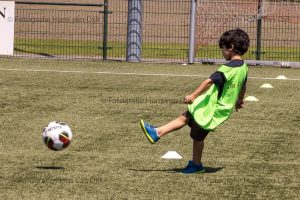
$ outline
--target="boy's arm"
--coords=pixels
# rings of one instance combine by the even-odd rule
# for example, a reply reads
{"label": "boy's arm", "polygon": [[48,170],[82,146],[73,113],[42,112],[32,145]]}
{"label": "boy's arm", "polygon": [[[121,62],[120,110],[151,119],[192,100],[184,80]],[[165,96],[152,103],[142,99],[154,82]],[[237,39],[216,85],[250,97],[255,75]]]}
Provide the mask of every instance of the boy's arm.
{"label": "boy's arm", "polygon": [[243,102],[246,91],[246,84],[244,84],[239,94],[238,100],[237,100],[236,105],[235,107],[237,112],[239,111],[237,110],[243,108],[244,100]]}
{"label": "boy's arm", "polygon": [[204,92],[209,89],[212,84],[214,83],[212,79],[209,78],[207,79],[200,84],[199,86],[192,94],[188,95],[184,98],[184,102],[188,104],[189,104],[193,103],[196,98]]}

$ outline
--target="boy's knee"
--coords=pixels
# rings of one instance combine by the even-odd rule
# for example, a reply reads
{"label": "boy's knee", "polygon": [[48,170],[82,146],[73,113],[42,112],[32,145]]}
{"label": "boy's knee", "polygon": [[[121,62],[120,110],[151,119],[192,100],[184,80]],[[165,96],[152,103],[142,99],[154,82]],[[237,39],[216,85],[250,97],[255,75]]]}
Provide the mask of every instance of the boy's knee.
{"label": "boy's knee", "polygon": [[198,141],[203,141],[206,137],[210,131],[204,129],[196,123],[191,114],[187,111],[181,114],[183,120],[184,119],[186,124],[188,124],[191,129],[190,135],[193,140]]}
{"label": "boy's knee", "polygon": [[190,115],[186,112],[185,112],[181,114],[180,117],[180,118],[182,121],[183,122],[186,124],[189,124],[190,119]]}
{"label": "boy's knee", "polygon": [[191,130],[190,135],[193,140],[198,141],[203,141],[206,137],[210,131],[208,130],[203,129],[202,127],[198,125],[195,121],[193,121],[190,127],[191,127]]}
{"label": "boy's knee", "polygon": [[193,140],[198,141],[204,141],[204,140],[208,134],[208,131],[207,133],[205,132],[200,132],[192,131],[191,129],[190,135]]}

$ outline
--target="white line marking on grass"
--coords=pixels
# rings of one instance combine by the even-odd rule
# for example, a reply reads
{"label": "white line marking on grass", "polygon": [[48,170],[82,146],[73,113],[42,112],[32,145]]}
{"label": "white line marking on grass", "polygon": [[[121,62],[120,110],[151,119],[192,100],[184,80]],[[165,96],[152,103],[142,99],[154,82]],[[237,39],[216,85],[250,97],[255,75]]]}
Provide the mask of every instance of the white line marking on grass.
{"label": "white line marking on grass", "polygon": [[[136,73],[116,72],[108,72],[110,71],[104,72],[97,72],[79,71],[59,70],[49,70],[29,69],[10,69],[0,68],[0,71],[12,71],[31,72],[46,72],[65,73],[69,73],[88,74],[98,74],[117,75],[126,75],[145,76],[157,76],[176,77],[194,77],[207,78],[210,76],[208,75],[202,75],[182,74],[183,75],[175,74],[165,74],[145,73]],[[263,77],[248,77],[249,79],[266,80],[280,80],[276,78]],[[288,78],[290,79],[286,79],[285,81],[289,80],[290,81],[300,81],[300,78]]]}
{"label": "white line marking on grass", "polygon": [[116,75],[128,75],[145,76],[162,76],[179,77],[207,77],[209,76],[201,75],[187,75],[169,74],[161,74],[143,73],[135,73],[117,72],[96,72],[78,71],[74,71],[56,70],[44,70],[26,69],[6,69],[0,68],[1,71],[13,71],[30,72],[48,72],[65,73],[73,73],[90,74],[99,74]]}

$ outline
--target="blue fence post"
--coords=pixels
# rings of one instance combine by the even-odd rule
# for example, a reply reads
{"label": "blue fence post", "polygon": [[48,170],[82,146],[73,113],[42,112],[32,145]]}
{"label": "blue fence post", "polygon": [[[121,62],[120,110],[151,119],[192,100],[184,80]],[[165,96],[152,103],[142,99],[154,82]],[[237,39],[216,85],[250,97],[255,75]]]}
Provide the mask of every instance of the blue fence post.
{"label": "blue fence post", "polygon": [[128,3],[128,14],[127,31],[127,35],[126,56],[126,61],[129,62],[140,62],[141,60],[142,46],[142,26],[143,4],[143,0],[129,0]]}

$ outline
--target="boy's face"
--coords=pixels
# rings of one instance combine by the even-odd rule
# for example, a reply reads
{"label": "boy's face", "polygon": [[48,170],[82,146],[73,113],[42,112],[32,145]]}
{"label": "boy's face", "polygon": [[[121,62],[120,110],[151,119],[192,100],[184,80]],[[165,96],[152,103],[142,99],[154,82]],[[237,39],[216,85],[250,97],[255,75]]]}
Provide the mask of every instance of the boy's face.
{"label": "boy's face", "polygon": [[231,59],[233,56],[234,52],[232,51],[233,50],[225,47],[222,47],[222,52],[223,56],[226,60],[227,61],[231,60]]}

